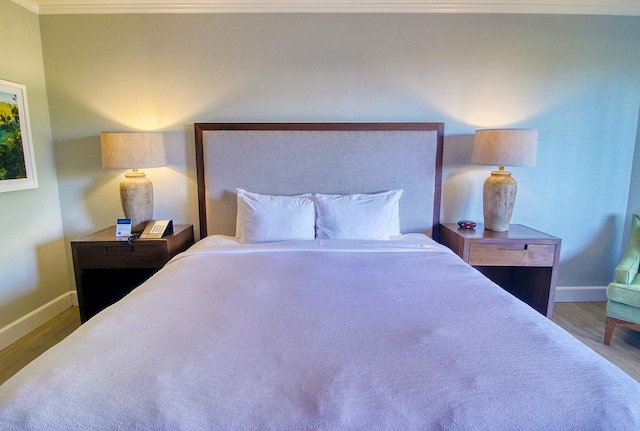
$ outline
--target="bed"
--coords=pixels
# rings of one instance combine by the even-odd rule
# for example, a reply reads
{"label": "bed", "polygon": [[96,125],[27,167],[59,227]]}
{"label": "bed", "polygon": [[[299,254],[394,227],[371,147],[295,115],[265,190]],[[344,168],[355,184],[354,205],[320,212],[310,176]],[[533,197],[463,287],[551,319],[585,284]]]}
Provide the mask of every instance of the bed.
{"label": "bed", "polygon": [[[534,310],[505,292],[436,241],[440,195],[443,127],[442,123],[358,124],[195,124],[201,240],[122,300],[98,314],[0,387],[0,430],[214,430],[625,430],[640,429],[640,384]],[[309,227],[310,204],[316,221]]]}

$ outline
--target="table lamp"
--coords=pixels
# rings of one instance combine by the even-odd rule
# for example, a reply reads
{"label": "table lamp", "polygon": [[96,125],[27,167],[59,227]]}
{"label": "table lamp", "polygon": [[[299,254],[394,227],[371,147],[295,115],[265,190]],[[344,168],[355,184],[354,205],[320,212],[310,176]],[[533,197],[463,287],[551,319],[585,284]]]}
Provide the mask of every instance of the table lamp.
{"label": "table lamp", "polygon": [[494,170],[484,183],[483,190],[483,208],[485,229],[496,231],[508,231],[516,196],[517,184],[510,171],[504,169],[504,166],[523,166],[530,167],[535,166],[536,159],[538,131],[534,130],[518,129],[484,129],[475,131],[475,139],[472,156],[472,163],[499,166],[499,170]]}
{"label": "table lamp", "polygon": [[137,232],[143,230],[147,222],[153,219],[153,187],[151,182],[139,168],[148,168],[166,166],[166,161],[163,134],[147,132],[101,132],[102,163],[104,168],[124,168],[133,170],[125,173],[125,177],[120,184],[120,195],[125,217],[132,219],[132,230]]}

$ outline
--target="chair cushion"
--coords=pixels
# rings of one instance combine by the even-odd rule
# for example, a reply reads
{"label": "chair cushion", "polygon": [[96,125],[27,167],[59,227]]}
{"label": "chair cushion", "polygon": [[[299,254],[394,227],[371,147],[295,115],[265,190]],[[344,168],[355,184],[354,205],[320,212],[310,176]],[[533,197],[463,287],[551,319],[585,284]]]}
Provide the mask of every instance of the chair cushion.
{"label": "chair cushion", "polygon": [[640,285],[632,284],[626,284],[610,283],[606,292],[607,298],[612,301],[638,308],[638,312],[640,313]]}
{"label": "chair cushion", "polygon": [[609,300],[606,306],[606,315],[612,317],[629,322],[633,323],[640,324],[640,308],[634,307]]}

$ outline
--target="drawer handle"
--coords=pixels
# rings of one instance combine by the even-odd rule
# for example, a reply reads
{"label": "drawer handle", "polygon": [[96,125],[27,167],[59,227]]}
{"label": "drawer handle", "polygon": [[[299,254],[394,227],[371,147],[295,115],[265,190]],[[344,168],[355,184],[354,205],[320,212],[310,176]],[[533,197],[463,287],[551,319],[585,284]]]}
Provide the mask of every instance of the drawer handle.
{"label": "drawer handle", "polygon": [[116,246],[118,247],[105,247],[105,253],[131,253],[135,251],[135,250],[133,246],[129,247]]}
{"label": "drawer handle", "polygon": [[498,246],[499,251],[500,250],[526,250],[528,246],[527,244],[502,244]]}

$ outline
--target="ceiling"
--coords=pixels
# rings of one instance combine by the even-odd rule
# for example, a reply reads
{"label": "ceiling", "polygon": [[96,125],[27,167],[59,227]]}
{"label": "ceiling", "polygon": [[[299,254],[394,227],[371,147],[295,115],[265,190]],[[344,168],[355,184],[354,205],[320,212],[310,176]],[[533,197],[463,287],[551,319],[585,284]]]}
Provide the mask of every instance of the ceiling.
{"label": "ceiling", "polygon": [[136,0],[132,1],[122,0],[12,0],[16,3],[38,14],[92,14],[115,13],[306,13],[527,13],[560,14],[618,15],[640,16],[640,0],[562,0],[558,1],[534,0]]}

